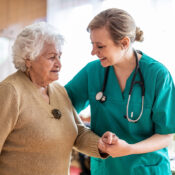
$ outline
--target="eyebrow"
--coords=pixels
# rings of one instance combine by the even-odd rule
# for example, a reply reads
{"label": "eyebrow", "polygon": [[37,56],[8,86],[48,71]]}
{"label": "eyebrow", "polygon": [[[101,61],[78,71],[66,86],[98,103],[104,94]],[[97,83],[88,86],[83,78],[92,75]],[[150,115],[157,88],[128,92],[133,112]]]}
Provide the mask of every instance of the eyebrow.
{"label": "eyebrow", "polygon": [[91,42],[92,44],[96,43],[94,44],[98,44],[105,45],[103,43],[99,42]]}
{"label": "eyebrow", "polygon": [[48,52],[50,53],[46,53],[49,54],[58,54],[54,52]]}
{"label": "eyebrow", "polygon": [[62,52],[59,52],[59,54],[54,52],[51,52],[47,54],[49,55],[54,54],[52,55],[57,55],[61,56],[62,54]]}

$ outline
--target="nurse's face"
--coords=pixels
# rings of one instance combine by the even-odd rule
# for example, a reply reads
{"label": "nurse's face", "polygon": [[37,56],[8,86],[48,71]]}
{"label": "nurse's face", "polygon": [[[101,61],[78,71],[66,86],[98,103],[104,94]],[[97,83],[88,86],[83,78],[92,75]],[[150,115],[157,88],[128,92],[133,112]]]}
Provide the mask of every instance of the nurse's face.
{"label": "nurse's face", "polygon": [[92,44],[92,49],[91,53],[92,55],[96,55],[100,60],[103,67],[112,66],[116,64],[121,62],[122,58],[123,58],[124,52],[121,46],[121,45],[114,43],[109,33],[105,27],[101,28],[93,29],[90,33],[90,37]]}

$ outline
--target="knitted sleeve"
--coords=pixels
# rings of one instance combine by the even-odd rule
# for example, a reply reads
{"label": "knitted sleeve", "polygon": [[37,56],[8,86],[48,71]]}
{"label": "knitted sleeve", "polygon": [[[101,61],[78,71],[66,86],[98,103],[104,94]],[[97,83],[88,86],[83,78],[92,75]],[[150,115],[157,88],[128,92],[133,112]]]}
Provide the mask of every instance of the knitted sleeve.
{"label": "knitted sleeve", "polygon": [[100,158],[104,158],[108,157],[108,154],[102,153],[99,152],[98,146],[98,142],[100,137],[98,136],[94,133],[87,127],[84,124],[79,117],[72,104],[65,89],[63,87],[59,89],[65,97],[65,99],[69,105],[70,108],[72,108],[72,110],[75,122],[77,126],[78,130],[78,134],[76,139],[74,143],[74,148],[78,151],[89,156],[94,157]]}
{"label": "knitted sleeve", "polygon": [[92,157],[102,158],[106,158],[110,155],[104,153],[100,153],[98,147],[99,136],[98,136],[94,133],[88,128],[86,127],[78,116],[75,110],[73,108],[73,114],[74,112],[75,119],[78,129],[78,135],[75,141],[74,146],[76,150],[82,153]]}
{"label": "knitted sleeve", "polygon": [[16,91],[13,86],[7,83],[0,83],[0,153],[1,153],[3,146],[8,136],[12,131],[17,121],[18,117],[18,103]]}

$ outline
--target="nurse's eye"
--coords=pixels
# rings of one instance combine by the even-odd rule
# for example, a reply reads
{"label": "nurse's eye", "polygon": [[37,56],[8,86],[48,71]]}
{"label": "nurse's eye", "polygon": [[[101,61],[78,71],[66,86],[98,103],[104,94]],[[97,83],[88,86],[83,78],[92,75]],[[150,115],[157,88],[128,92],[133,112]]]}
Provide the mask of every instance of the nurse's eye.
{"label": "nurse's eye", "polygon": [[105,47],[106,46],[97,46],[99,50],[100,49],[101,49]]}

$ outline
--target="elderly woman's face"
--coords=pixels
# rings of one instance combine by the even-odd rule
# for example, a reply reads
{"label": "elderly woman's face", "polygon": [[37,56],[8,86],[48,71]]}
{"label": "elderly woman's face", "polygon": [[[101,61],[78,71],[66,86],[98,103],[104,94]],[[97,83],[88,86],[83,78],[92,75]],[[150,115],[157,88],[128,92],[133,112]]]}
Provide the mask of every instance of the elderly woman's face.
{"label": "elderly woman's face", "polygon": [[54,44],[49,44],[45,43],[40,55],[33,61],[30,61],[30,73],[32,80],[33,78],[36,84],[38,80],[39,83],[42,83],[43,85],[47,85],[52,82],[58,79],[58,74],[61,68],[61,64],[60,59],[61,53],[56,49]]}

